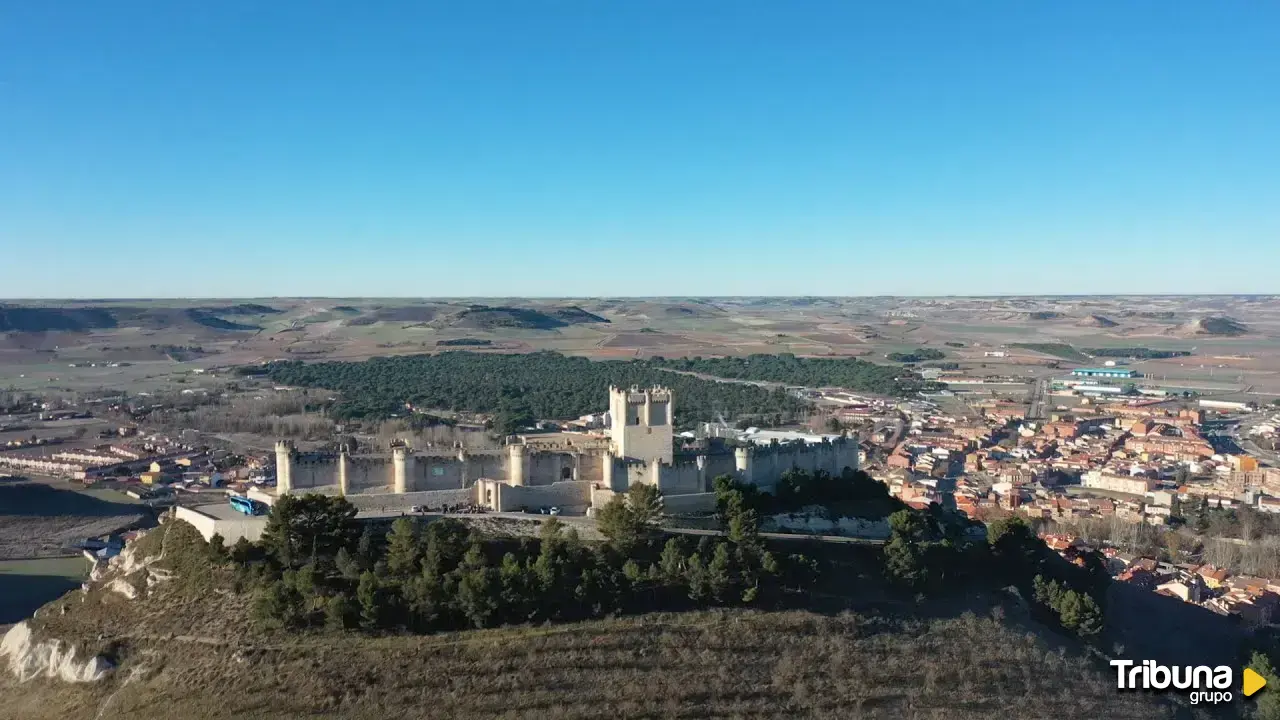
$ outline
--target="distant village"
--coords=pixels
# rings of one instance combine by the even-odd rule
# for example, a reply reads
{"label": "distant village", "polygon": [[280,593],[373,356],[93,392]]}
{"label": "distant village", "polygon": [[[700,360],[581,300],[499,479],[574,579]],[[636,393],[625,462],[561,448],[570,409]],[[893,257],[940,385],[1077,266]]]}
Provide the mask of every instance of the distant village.
{"label": "distant village", "polygon": [[[1174,533],[1185,520],[1178,510],[1192,507],[1280,514],[1280,467],[1268,467],[1238,445],[1231,429],[1271,458],[1280,422],[1280,406],[1152,393],[1098,382],[1098,377],[1128,381],[1139,376],[1123,367],[1073,370],[1069,379],[1049,383],[1048,410],[1038,419],[1029,419],[1030,404],[991,397],[958,402],[955,396],[892,404],[837,391],[819,391],[814,398],[840,406],[833,415],[842,422],[875,429],[864,445],[867,470],[890,487],[893,494],[915,508],[937,503],[986,522],[1007,514],[1021,514],[1041,527],[1071,528],[1091,521],[1130,524]],[[1091,550],[1102,552],[1115,579],[1257,623],[1268,623],[1280,601],[1280,579],[1257,577],[1202,562],[1169,562],[1128,552],[1109,543],[1090,543],[1079,533],[1045,530],[1040,533],[1050,547],[1072,562]],[[964,380],[942,376],[949,387],[964,387]],[[965,407],[963,412],[941,410],[943,404]],[[973,383],[994,384],[991,378],[976,378]]]}

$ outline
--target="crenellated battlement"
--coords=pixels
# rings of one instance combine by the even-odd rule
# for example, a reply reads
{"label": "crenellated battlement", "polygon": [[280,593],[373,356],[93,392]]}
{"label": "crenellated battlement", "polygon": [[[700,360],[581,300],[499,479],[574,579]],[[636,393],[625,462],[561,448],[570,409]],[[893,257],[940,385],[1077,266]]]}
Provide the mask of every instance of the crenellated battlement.
{"label": "crenellated battlement", "polygon": [[793,453],[821,453],[830,452],[836,449],[858,448],[858,443],[854,440],[847,437],[832,439],[824,437],[820,442],[809,443],[802,440],[796,440],[788,442],[781,442],[776,439],[766,445],[753,444],[737,447],[735,451],[744,451],[755,457],[765,456],[780,453],[786,454]]}
{"label": "crenellated battlement", "polygon": [[331,453],[298,453],[293,456],[292,464],[295,468],[298,467],[319,466],[331,464],[336,466],[339,456]]}

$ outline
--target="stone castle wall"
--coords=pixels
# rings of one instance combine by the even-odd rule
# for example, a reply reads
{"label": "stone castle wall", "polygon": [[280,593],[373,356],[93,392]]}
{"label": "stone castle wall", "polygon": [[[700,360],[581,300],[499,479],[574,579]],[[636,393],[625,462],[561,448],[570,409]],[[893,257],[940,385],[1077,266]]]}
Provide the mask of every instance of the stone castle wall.
{"label": "stone castle wall", "polygon": [[795,468],[811,472],[822,470],[838,476],[846,467],[858,470],[858,445],[849,439],[836,441],[810,444],[797,443],[742,447],[730,452],[702,455],[695,458],[680,458],[670,464],[655,460],[645,462],[611,457],[612,468],[607,482],[601,482],[614,492],[625,492],[631,485],[639,483],[656,485],[665,496],[670,496],[711,492],[715,476],[730,475],[739,481],[755,485],[766,491],[772,491],[783,473]]}
{"label": "stone castle wall", "polygon": [[566,481],[536,486],[524,486],[512,485],[501,482],[485,480],[479,484],[478,501],[499,512],[518,512],[527,509],[533,511],[543,508],[557,507],[569,512],[581,512],[592,505],[592,485],[584,481]]}
{"label": "stone castle wall", "polygon": [[739,466],[736,475],[741,481],[755,485],[766,491],[772,491],[781,475],[792,468],[812,472],[821,470],[835,475],[839,474],[847,467],[855,470],[859,469],[857,443],[845,437],[836,441],[810,444],[798,443],[778,444],[750,447],[738,458]]}

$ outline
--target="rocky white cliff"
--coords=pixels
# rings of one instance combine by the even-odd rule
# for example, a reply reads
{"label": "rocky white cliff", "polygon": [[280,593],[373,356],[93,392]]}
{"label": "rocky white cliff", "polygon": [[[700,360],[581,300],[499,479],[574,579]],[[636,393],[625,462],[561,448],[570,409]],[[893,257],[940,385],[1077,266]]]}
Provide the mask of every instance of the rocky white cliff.
{"label": "rocky white cliff", "polygon": [[58,679],[68,682],[93,682],[103,679],[113,667],[106,659],[99,656],[84,658],[79,657],[76,648],[60,640],[36,640],[28,624],[23,622],[12,627],[0,641],[0,660],[5,660],[11,673],[23,682],[39,677]]}

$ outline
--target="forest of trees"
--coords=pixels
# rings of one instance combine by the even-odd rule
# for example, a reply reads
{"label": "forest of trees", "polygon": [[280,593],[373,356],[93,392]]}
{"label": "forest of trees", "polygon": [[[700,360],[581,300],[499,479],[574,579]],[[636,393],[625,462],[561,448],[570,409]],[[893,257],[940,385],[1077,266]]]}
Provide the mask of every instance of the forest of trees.
{"label": "forest of trees", "polygon": [[252,569],[260,581],[255,608],[258,619],[271,626],[428,632],[518,623],[577,620],[621,613],[736,605],[773,606],[787,594],[806,590],[816,578],[813,562],[799,554],[784,556],[767,549],[752,528],[734,537],[664,538],[658,528],[657,491],[641,485],[628,498],[618,497],[601,511],[600,528],[609,541],[589,544],[553,517],[544,522],[538,540],[482,538],[457,520],[443,519],[422,526],[417,518],[399,518],[382,537],[354,522],[354,509],[343,499],[315,495],[284,498],[275,506],[260,546],[242,541],[228,551],[215,539],[209,550],[215,561]]}
{"label": "forest of trees", "polygon": [[[729,418],[769,415],[785,421],[795,418],[808,407],[803,401],[780,390],[773,391],[749,385],[711,381],[662,370],[669,365],[653,361],[596,361],[549,352],[505,355],[459,351],[428,355],[376,358],[361,362],[328,362],[305,364],[299,361],[274,362],[263,370],[274,383],[338,390],[341,397],[329,414],[335,419],[382,418],[405,413],[405,402],[421,408],[490,413],[499,416],[499,429],[509,429],[539,418],[572,418],[606,408],[608,386],[665,385],[676,391],[676,422],[683,425],[714,420],[721,414]],[[896,374],[901,370],[869,366]],[[259,372],[258,368],[246,368],[247,373]]]}
{"label": "forest of trees", "polygon": [[1126,348],[1083,348],[1082,352],[1095,357],[1113,357],[1139,359],[1145,360],[1150,359],[1164,359],[1189,356],[1193,353],[1189,351],[1177,350],[1159,350],[1143,347],[1128,347]]}
{"label": "forest of trees", "polygon": [[918,348],[913,351],[908,353],[896,352],[886,355],[887,359],[893,362],[904,363],[916,363],[933,360],[940,360],[946,357],[945,353],[935,349],[929,348]]}
{"label": "forest of trees", "polygon": [[813,387],[843,387],[851,390],[896,396],[909,395],[925,387],[918,374],[900,367],[880,365],[854,358],[804,358],[785,353],[769,355],[756,354],[745,357],[654,359],[653,363],[660,366],[724,378],[772,382]]}
{"label": "forest of trees", "polygon": [[722,512],[727,503],[726,493],[737,493],[743,506],[760,516],[793,512],[815,505],[825,508],[830,515],[837,517],[883,518],[907,506],[900,500],[890,495],[886,486],[861,470],[856,471],[846,467],[839,476],[820,470],[812,472],[800,469],[791,469],[782,474],[772,494],[760,491],[756,486],[740,483],[727,476],[718,477],[713,482]]}

